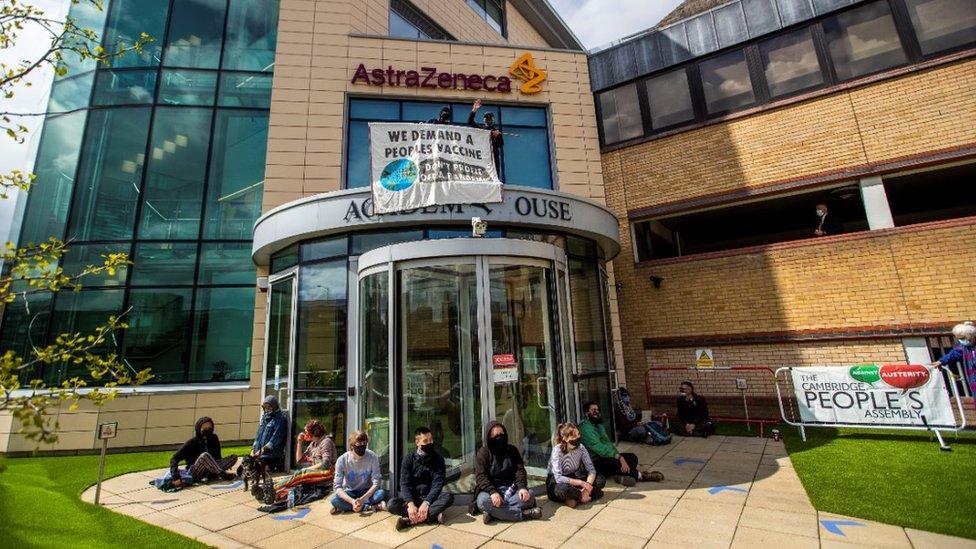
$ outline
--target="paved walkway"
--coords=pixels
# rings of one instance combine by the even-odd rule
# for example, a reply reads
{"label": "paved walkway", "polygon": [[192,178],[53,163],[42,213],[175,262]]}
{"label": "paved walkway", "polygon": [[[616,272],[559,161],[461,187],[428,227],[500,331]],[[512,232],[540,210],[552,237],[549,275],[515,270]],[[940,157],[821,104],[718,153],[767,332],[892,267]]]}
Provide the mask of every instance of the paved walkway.
{"label": "paved walkway", "polygon": [[[669,446],[653,447],[624,444],[625,449],[664,473],[666,480],[660,483],[641,483],[629,490],[610,482],[604,500],[572,509],[538,498],[544,510],[544,520],[483,525],[480,517],[470,518],[460,506],[448,510],[446,525],[415,527],[401,533],[394,530],[395,517],[384,511],[367,516],[352,514],[331,516],[327,499],[273,516],[255,510],[259,505],[241,486],[221,485],[199,486],[170,495],[147,485],[149,480],[164,473],[165,469],[123,475],[103,482],[102,502],[106,507],[218,547],[302,548],[325,547],[399,547],[428,549],[534,547],[632,548],[751,547],[800,549],[822,547],[849,549],[858,546],[920,548],[976,548],[974,541],[818,512],[813,508],[793,468],[782,443],[766,439],[716,436],[708,439],[677,439]],[[85,501],[93,501],[93,487],[82,494]]]}

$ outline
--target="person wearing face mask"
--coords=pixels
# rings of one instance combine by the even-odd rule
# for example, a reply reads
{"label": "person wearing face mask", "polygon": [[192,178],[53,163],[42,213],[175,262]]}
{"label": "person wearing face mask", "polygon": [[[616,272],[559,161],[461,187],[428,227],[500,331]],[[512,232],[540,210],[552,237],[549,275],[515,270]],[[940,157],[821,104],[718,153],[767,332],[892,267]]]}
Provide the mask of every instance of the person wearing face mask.
{"label": "person wearing face mask", "polygon": [[976,325],[970,320],[954,326],[952,332],[957,341],[952,349],[932,365],[937,366],[942,366],[958,362],[962,364],[965,380],[971,390],[971,394],[976,394]]}
{"label": "person wearing face mask", "polygon": [[490,139],[494,164],[498,173],[499,177],[502,177],[501,168],[501,151],[504,146],[504,137],[500,129],[496,124],[494,120],[494,114],[491,112],[486,112],[483,118],[484,123],[481,124],[476,121],[476,114],[482,105],[482,101],[476,100],[468,117],[468,126],[488,130],[490,133]]}
{"label": "person wearing face mask", "polygon": [[262,402],[262,415],[252,447],[251,456],[256,458],[265,464],[272,471],[283,471],[284,469],[286,439],[287,435],[287,417],[280,408],[278,398],[273,395],[267,395]]}
{"label": "person wearing face mask", "polygon": [[429,124],[448,125],[452,124],[452,109],[448,106],[444,106],[440,111],[437,118],[430,119],[426,122]]}
{"label": "person wearing face mask", "polygon": [[622,453],[618,451],[603,425],[600,407],[596,402],[586,402],[582,407],[587,419],[579,424],[582,443],[589,453],[598,474],[608,477],[613,477],[622,485],[630,487],[635,485],[637,481],[663,481],[663,474],[657,471],[643,470],[638,469],[638,457],[632,453]]}
{"label": "person wearing face mask", "polygon": [[500,422],[490,421],[485,430],[485,443],[476,453],[475,473],[476,485],[476,498],[468,512],[474,514],[478,511],[482,512],[484,524],[488,524],[495,519],[510,522],[542,518],[541,508],[537,507],[535,497],[528,491],[527,478],[523,459],[517,448],[509,443],[507,430]]}
{"label": "person wearing face mask", "polygon": [[368,449],[368,436],[365,431],[357,430],[350,434],[348,440],[349,450],[338,458],[335,469],[333,486],[335,493],[331,501],[332,505],[331,514],[337,514],[343,512],[365,512],[373,509],[386,510],[385,491],[380,486],[381,475],[379,461],[375,453]]}
{"label": "person wearing face mask", "polygon": [[819,220],[818,225],[814,232],[815,236],[827,236],[841,234],[843,233],[843,226],[836,216],[830,213],[827,205],[823,203],[816,204],[816,214]]}
{"label": "person wearing face mask", "polygon": [[633,442],[644,443],[650,445],[665,445],[671,442],[671,435],[659,421],[653,420],[641,423],[640,412],[631,405],[631,395],[626,388],[620,386],[613,394],[614,413],[615,425],[622,439]]}
{"label": "person wearing face mask", "polygon": [[715,433],[715,427],[710,418],[706,399],[695,392],[692,383],[688,381],[682,381],[679,386],[679,394],[677,401],[678,421],[672,424],[672,431],[676,434],[683,436],[690,436],[707,437]]}
{"label": "person wearing face mask", "polygon": [[580,443],[581,436],[578,427],[570,422],[558,425],[547,473],[547,493],[550,501],[561,502],[573,509],[579,503],[588,503],[602,498],[605,478],[597,473],[589,454]]}
{"label": "person wearing face mask", "polygon": [[186,441],[173,455],[170,461],[170,476],[174,485],[179,486],[183,485],[178,472],[179,463],[186,461],[187,469],[195,482],[207,482],[212,479],[230,480],[236,477],[232,473],[225,472],[236,464],[238,456],[230,455],[222,458],[220,441],[214,430],[214,421],[209,417],[200,417],[194,425],[195,436]]}
{"label": "person wearing face mask", "polygon": [[436,524],[442,521],[442,512],[453,503],[453,495],[443,489],[445,480],[446,466],[444,458],[435,451],[433,434],[429,428],[422,426],[415,429],[415,440],[416,450],[405,455],[401,463],[399,485],[399,496],[391,499],[387,506],[391,514],[399,515],[395,527],[399,531],[421,523]]}

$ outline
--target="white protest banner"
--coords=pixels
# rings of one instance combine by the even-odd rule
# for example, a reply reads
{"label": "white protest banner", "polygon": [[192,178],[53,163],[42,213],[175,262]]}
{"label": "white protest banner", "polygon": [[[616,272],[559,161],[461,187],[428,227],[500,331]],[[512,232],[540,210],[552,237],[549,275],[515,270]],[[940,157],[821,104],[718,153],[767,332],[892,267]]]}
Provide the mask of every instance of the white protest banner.
{"label": "white protest banner", "polygon": [[920,365],[897,364],[889,365],[864,364],[850,367],[798,367],[790,370],[802,422],[806,424],[833,424],[935,428],[956,428],[948,391],[939,368]]}
{"label": "white protest banner", "polygon": [[495,170],[489,131],[464,126],[428,124],[394,123],[370,123],[371,170],[374,211],[381,214],[399,212],[434,205],[452,204],[495,203],[502,201],[502,185]]}

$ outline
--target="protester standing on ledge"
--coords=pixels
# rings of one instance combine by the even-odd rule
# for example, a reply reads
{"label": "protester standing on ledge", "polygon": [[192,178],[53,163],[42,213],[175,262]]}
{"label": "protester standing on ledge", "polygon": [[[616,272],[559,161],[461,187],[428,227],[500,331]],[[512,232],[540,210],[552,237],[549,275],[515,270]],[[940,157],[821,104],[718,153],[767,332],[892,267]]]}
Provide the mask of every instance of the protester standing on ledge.
{"label": "protester standing on ledge", "polygon": [[452,111],[450,106],[444,106],[441,110],[437,118],[428,119],[427,123],[431,124],[448,125],[452,124]]}
{"label": "protester standing on ledge", "polygon": [[479,124],[475,118],[477,111],[481,108],[482,104],[480,99],[474,103],[471,111],[468,117],[468,126],[483,129],[490,131],[493,159],[499,178],[502,179],[501,151],[504,146],[504,138],[502,133],[494,121],[494,116],[492,112],[486,112],[483,118],[483,124]]}

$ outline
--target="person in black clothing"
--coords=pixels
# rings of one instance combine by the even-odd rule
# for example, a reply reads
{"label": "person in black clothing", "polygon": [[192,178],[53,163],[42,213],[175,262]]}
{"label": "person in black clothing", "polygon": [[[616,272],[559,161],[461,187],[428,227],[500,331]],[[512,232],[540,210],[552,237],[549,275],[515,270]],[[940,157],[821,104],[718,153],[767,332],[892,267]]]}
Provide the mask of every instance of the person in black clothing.
{"label": "person in black clothing", "polygon": [[677,400],[678,422],[672,426],[672,431],[678,435],[707,437],[715,432],[715,427],[710,418],[705,398],[695,393],[692,383],[685,381],[678,386],[680,395]]}
{"label": "person in black clothing", "polygon": [[501,162],[501,151],[504,146],[504,138],[502,133],[499,128],[495,123],[493,113],[489,112],[485,113],[482,124],[477,123],[475,118],[477,111],[483,106],[480,99],[474,103],[471,111],[468,117],[468,126],[488,130],[490,131],[493,160],[498,174],[500,178],[502,177]]}
{"label": "person in black clothing", "polygon": [[841,234],[844,232],[842,223],[836,216],[830,213],[827,205],[823,203],[816,204],[816,212],[819,219],[818,225],[814,232],[816,236],[828,236]]}
{"label": "person in black clothing", "polygon": [[444,106],[441,110],[437,118],[430,119],[426,122],[430,124],[435,124],[448,125],[452,124],[452,109],[448,106]]}
{"label": "person in black clothing", "polygon": [[220,441],[214,430],[214,421],[209,417],[200,417],[195,424],[195,436],[186,441],[181,448],[174,453],[170,461],[170,474],[175,484],[182,484],[178,472],[179,462],[186,461],[187,469],[195,482],[205,482],[215,478],[227,480],[235,478],[233,474],[225,472],[236,464],[238,456],[230,455],[222,458]]}
{"label": "person in black clothing", "polygon": [[400,494],[389,501],[387,507],[390,512],[400,516],[396,523],[396,530],[403,530],[411,526],[424,523],[435,524],[440,522],[443,511],[453,503],[453,495],[444,489],[446,465],[444,459],[435,451],[432,432],[428,427],[418,427],[415,431],[416,451],[405,455],[402,461],[400,471]]}
{"label": "person in black clothing", "polygon": [[500,423],[492,420],[485,428],[485,444],[476,452],[475,461],[476,498],[468,512],[474,514],[480,510],[484,515],[483,520],[486,525],[493,519],[514,522],[530,519],[539,519],[542,515],[533,495],[528,490],[526,473],[522,456],[516,447],[508,443],[507,429]]}

